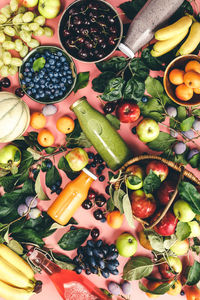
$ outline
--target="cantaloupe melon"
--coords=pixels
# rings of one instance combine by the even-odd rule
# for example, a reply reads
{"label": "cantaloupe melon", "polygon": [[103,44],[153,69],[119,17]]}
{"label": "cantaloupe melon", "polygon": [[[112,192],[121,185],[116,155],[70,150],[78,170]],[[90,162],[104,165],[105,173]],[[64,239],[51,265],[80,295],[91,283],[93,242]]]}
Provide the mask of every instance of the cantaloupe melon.
{"label": "cantaloupe melon", "polygon": [[29,125],[30,119],[30,112],[29,108],[26,103],[15,95],[11,93],[7,92],[0,92],[0,143],[10,142],[23,135]]}

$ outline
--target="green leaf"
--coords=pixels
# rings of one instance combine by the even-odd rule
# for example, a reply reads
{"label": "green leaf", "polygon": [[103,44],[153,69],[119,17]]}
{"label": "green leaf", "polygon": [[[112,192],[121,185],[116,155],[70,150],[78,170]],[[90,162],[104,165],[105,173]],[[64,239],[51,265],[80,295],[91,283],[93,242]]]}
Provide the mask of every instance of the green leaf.
{"label": "green leaf", "polygon": [[164,252],[165,250],[163,237],[157,234],[155,233],[157,232],[146,230],[145,233],[146,234],[148,238],[152,248],[155,250],[159,252]]}
{"label": "green leaf", "polygon": [[108,71],[112,72],[117,73],[126,67],[128,61],[125,57],[119,56],[115,57],[112,57],[112,58],[105,61],[102,61],[98,63],[96,63],[97,68],[102,72]]}
{"label": "green leaf", "polygon": [[174,280],[169,283],[164,283],[160,285],[155,289],[152,291],[151,291],[144,286],[140,281],[139,284],[139,288],[143,291],[147,293],[149,293],[155,295],[162,295],[168,292],[170,288],[174,285],[175,281]]}
{"label": "green leaf", "polygon": [[103,94],[101,96],[102,100],[107,101],[114,101],[119,99],[122,98],[122,90],[124,86],[125,82],[121,77],[116,77],[118,78],[114,78],[109,81],[105,89]]}
{"label": "green leaf", "polygon": [[57,265],[63,269],[72,270],[74,270],[76,266],[75,265],[71,259],[67,256],[62,254],[56,253],[51,251],[51,255],[53,256],[54,261]]}
{"label": "green leaf", "polygon": [[45,243],[44,242],[38,233],[33,229],[26,228],[28,229],[21,231],[17,233],[11,233],[11,236],[19,242],[24,242],[37,244],[38,246],[43,247]]}
{"label": "green leaf", "polygon": [[110,293],[108,293],[110,292],[105,289],[101,288],[100,289],[107,297],[112,299],[112,294]]}
{"label": "green leaf", "polygon": [[103,93],[109,81],[115,77],[115,73],[110,71],[106,71],[102,73],[97,77],[92,80],[92,89],[97,92],[102,93]]}
{"label": "green leaf", "polygon": [[123,208],[123,198],[125,194],[125,192],[121,189],[117,189],[119,190],[115,190],[113,196],[113,202],[116,208],[118,208],[118,209],[122,215],[124,213]]}
{"label": "green leaf", "polygon": [[14,158],[14,162],[18,162],[20,159],[21,155],[20,151],[17,150],[15,153]]}
{"label": "green leaf", "polygon": [[80,173],[81,172],[74,172],[70,167],[65,157],[63,157],[65,156],[61,157],[58,163],[58,168],[64,171],[65,173],[68,177],[68,178],[72,180],[76,178]]}
{"label": "green leaf", "polygon": [[192,109],[192,114],[197,117],[200,117],[200,109],[194,109],[193,111]]}
{"label": "green leaf", "polygon": [[126,280],[130,281],[133,280],[138,280],[143,278],[144,277],[148,276],[152,273],[154,264],[152,262],[148,257],[138,256],[133,256],[135,257],[131,257],[129,261],[125,264],[123,271],[123,279]]}
{"label": "green leaf", "polygon": [[179,195],[182,200],[184,200],[189,203],[190,206],[194,213],[199,214],[200,214],[200,194],[195,187],[195,186],[188,182],[186,182],[182,181],[179,186],[178,188],[179,192]]}
{"label": "green leaf", "polygon": [[93,145],[90,142],[87,138],[85,134],[83,133],[79,123],[77,119],[75,119],[75,127],[72,133],[66,135],[67,147],[70,148],[80,147],[83,148],[89,148]]}
{"label": "green leaf", "polygon": [[148,48],[146,48],[142,51],[141,58],[145,64],[149,69],[157,71],[163,70],[166,68],[162,65],[164,64],[157,58],[152,56],[150,52],[151,50]]}
{"label": "green leaf", "polygon": [[45,180],[46,186],[50,188],[54,185],[56,181],[61,181],[62,183],[62,179],[56,167],[54,166],[52,166],[52,168],[47,170]]}
{"label": "green leaf", "polygon": [[158,101],[156,98],[152,98],[148,97],[148,102],[146,103],[142,103],[144,102],[140,101],[137,103],[140,109],[141,113],[142,116],[146,118],[151,118],[158,122],[162,122],[165,120],[164,111],[163,107],[162,106]]}
{"label": "green leaf", "polygon": [[70,231],[63,235],[61,239],[59,240],[58,245],[64,250],[68,251],[73,250],[77,248],[85,242],[85,241],[88,237],[90,233],[90,230],[86,229],[85,229],[79,228],[81,229],[78,229]]}
{"label": "green leaf", "polygon": [[191,233],[191,228],[188,223],[184,222],[181,222],[179,221],[176,227],[176,235],[178,239],[178,240],[182,241],[189,237],[189,236]]}
{"label": "green leaf", "polygon": [[193,168],[197,168],[200,162],[200,153],[198,153],[192,157],[188,162]]}
{"label": "green leaf", "polygon": [[145,85],[143,81],[138,81],[135,77],[131,77],[133,78],[129,79],[125,86],[123,93],[124,98],[127,99],[131,100],[140,101],[143,95],[144,95],[145,89]]}
{"label": "green leaf", "polygon": [[55,147],[49,147],[45,148],[45,152],[48,154],[51,154],[55,152],[57,148]]}
{"label": "green leaf", "polygon": [[196,285],[200,280],[200,264],[199,262],[195,260],[193,264],[190,268],[188,273],[187,278],[186,284],[192,286],[192,285]]}
{"label": "green leaf", "polygon": [[128,176],[127,179],[131,185],[136,185],[140,183],[141,183],[142,179],[141,181],[141,178],[135,175],[130,175],[132,176]]}
{"label": "green leaf", "polygon": [[41,200],[49,200],[48,196],[47,196],[42,187],[40,179],[40,173],[39,173],[36,179],[35,184],[35,191],[37,195],[37,197]]}
{"label": "green leaf", "polygon": [[142,8],[147,1],[148,0],[136,0],[138,1],[133,0],[132,1],[128,1],[121,4],[119,6],[128,18],[132,20]]}
{"label": "green leaf", "polygon": [[113,211],[115,207],[111,197],[107,200],[106,209],[110,212],[112,212]]}
{"label": "green leaf", "polygon": [[181,122],[186,119],[187,113],[187,111],[185,107],[183,106],[178,106],[177,109],[177,119]]}
{"label": "green leaf", "polygon": [[191,129],[193,124],[195,120],[196,119],[192,116],[193,117],[190,117],[186,119],[181,122],[180,127],[181,131],[187,131]]}
{"label": "green leaf", "polygon": [[29,152],[32,154],[34,160],[39,160],[42,156],[39,152],[35,150],[30,147],[28,147],[27,150]]}
{"label": "green leaf", "polygon": [[89,74],[91,73],[87,72],[80,72],[79,74],[78,72],[77,79],[74,89],[73,90],[75,94],[78,90],[83,88],[86,87],[89,81]]}
{"label": "green leaf", "polygon": [[148,93],[153,97],[158,98],[160,99],[162,96],[164,92],[164,89],[160,81],[156,79],[149,76],[146,80],[145,82],[145,86]]}
{"label": "green leaf", "polygon": [[175,241],[176,243],[177,238],[175,234],[173,234],[173,235],[165,237],[164,240],[164,245],[165,249],[169,250],[170,249],[173,244],[174,246]]}
{"label": "green leaf", "polygon": [[129,67],[129,68],[133,74],[137,79],[139,81],[146,81],[144,80],[148,77],[149,73],[149,68],[145,65],[141,59],[142,58],[136,58],[132,59],[130,64]]}
{"label": "green leaf", "polygon": [[117,130],[121,129],[120,128],[120,122],[118,118],[114,115],[110,114],[106,114],[106,117],[114,128]]}
{"label": "green leaf", "polygon": [[131,228],[135,228],[133,216],[130,200],[128,194],[126,194],[125,196],[124,194],[123,201],[123,208],[124,214],[128,223],[128,224]]}
{"label": "green leaf", "polygon": [[39,57],[41,58],[36,59],[33,64],[33,70],[36,72],[40,71],[39,70],[44,68],[46,61],[44,57]]}
{"label": "green leaf", "polygon": [[145,177],[143,185],[143,189],[146,194],[152,194],[154,190],[156,190],[160,187],[161,181],[159,177],[160,176],[157,176],[151,169],[149,173],[146,177]]}
{"label": "green leaf", "polygon": [[170,149],[173,144],[176,140],[177,139],[173,137],[169,134],[164,132],[160,132],[158,137],[154,140],[151,142],[147,143],[147,145],[151,150],[158,151],[166,151]]}

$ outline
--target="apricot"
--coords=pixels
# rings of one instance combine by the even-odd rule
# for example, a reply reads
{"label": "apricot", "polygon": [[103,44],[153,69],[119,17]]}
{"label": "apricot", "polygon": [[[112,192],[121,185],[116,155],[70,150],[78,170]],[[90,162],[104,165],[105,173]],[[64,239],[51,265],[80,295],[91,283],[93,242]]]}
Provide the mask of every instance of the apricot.
{"label": "apricot", "polygon": [[183,70],[179,69],[173,69],[169,74],[169,79],[172,84],[177,85],[182,84],[184,79],[184,76],[185,72]]}
{"label": "apricot", "polygon": [[115,229],[117,229],[121,227],[124,219],[124,215],[119,212],[121,211],[113,211],[108,214],[106,220],[107,218],[107,224],[111,227]]}
{"label": "apricot", "polygon": [[199,88],[195,88],[193,89],[194,93],[199,94],[200,94],[200,86]]}
{"label": "apricot", "polygon": [[44,127],[46,123],[46,117],[40,112],[35,112],[31,114],[30,121],[30,126],[34,128],[35,129],[40,129]]}
{"label": "apricot", "polygon": [[187,101],[191,99],[193,96],[193,89],[189,87],[184,84],[180,84],[182,85],[178,85],[175,90],[175,95],[176,93],[177,98],[183,101]]}
{"label": "apricot", "polygon": [[167,294],[175,296],[178,296],[180,293],[182,289],[182,285],[180,281],[178,279],[174,284],[169,290],[167,293]]}
{"label": "apricot", "polygon": [[144,230],[141,230],[138,234],[138,238],[141,245],[143,247],[146,249],[151,250],[153,250],[153,248],[152,248],[150,243],[147,237],[144,232]]}
{"label": "apricot", "polygon": [[192,71],[188,71],[190,72],[185,73],[184,78],[184,82],[187,87],[194,88],[199,88],[200,86],[200,74],[196,72]]}
{"label": "apricot", "polygon": [[185,72],[194,71],[198,73],[200,73],[200,64],[199,62],[195,60],[192,60],[188,62],[185,67]]}
{"label": "apricot", "polygon": [[[151,291],[153,291],[154,290],[162,284],[162,282],[148,281],[147,286],[147,288]],[[150,293],[146,293],[146,295],[150,298],[157,298],[161,295],[155,295]]]}
{"label": "apricot", "polygon": [[48,147],[54,144],[54,140],[55,140],[54,136],[49,130],[44,128],[44,129],[41,130],[38,134],[37,140],[40,145],[44,147]]}
{"label": "apricot", "polygon": [[61,132],[65,134],[69,134],[70,133],[74,130],[75,124],[73,119],[67,116],[63,116],[65,117],[61,117],[57,120],[56,124],[56,128]]}

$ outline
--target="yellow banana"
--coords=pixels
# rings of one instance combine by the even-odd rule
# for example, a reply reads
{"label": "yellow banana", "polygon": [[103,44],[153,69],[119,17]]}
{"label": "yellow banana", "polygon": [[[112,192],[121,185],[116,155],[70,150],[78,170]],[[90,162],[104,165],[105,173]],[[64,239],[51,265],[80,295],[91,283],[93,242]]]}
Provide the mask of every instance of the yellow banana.
{"label": "yellow banana", "polygon": [[9,285],[4,282],[0,281],[0,297],[4,298],[6,300],[27,300],[34,294],[33,291],[33,290],[26,289],[22,289],[14,287],[13,287]]}
{"label": "yellow banana", "polygon": [[23,259],[17,254],[4,244],[0,244],[0,256],[3,257],[3,258],[17,269],[21,271],[26,277],[33,281],[35,281],[34,277],[34,273],[32,269],[27,262]]}
{"label": "yellow banana", "polygon": [[200,42],[200,23],[198,22],[194,22],[191,27],[189,34],[186,40],[182,45],[178,51],[177,51],[176,55],[184,55],[192,53],[196,48]]}
{"label": "yellow banana", "polygon": [[[155,52],[157,53],[158,51],[158,55],[156,56],[160,56],[172,50],[174,48],[185,38],[188,32],[188,28],[187,30],[177,36],[176,36],[171,39],[163,41],[159,41],[154,44],[153,49],[153,53]],[[153,54],[152,56],[154,56]],[[160,55],[159,54],[160,52]]]}
{"label": "yellow banana", "polygon": [[23,288],[33,287],[34,285],[35,284],[18,269],[16,268],[11,264],[3,258],[0,255],[0,280],[1,280],[7,283],[16,287]]}
{"label": "yellow banana", "polygon": [[177,36],[182,33],[189,29],[192,23],[192,18],[189,16],[185,16],[181,18],[176,22],[170,25],[160,29],[159,30],[155,32],[155,38],[158,40],[167,40],[172,38],[176,35]]}

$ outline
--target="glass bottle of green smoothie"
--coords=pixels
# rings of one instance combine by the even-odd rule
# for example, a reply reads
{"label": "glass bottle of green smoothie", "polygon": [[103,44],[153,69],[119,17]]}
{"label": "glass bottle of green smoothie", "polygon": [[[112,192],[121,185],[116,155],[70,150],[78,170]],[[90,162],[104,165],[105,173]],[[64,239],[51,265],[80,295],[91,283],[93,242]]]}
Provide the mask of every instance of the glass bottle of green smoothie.
{"label": "glass bottle of green smoothie", "polygon": [[72,105],[71,105],[70,109],[73,110],[77,117],[81,127],[84,133],[96,150],[107,164],[109,168],[114,171],[118,169],[128,160],[132,157],[132,153],[122,138],[112,126],[110,122],[106,118],[106,117],[96,110],[88,103],[86,98],[84,97],[78,100]]}

